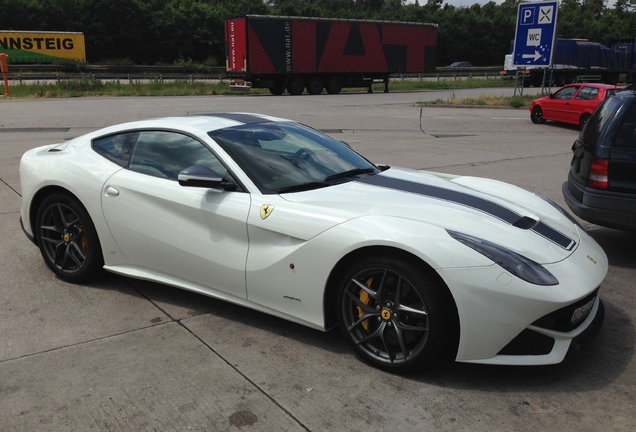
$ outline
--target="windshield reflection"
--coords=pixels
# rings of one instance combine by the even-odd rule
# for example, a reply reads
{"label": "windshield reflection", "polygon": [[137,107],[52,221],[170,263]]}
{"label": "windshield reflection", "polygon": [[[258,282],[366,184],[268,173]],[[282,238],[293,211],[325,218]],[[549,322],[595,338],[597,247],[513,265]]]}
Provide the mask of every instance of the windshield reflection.
{"label": "windshield reflection", "polygon": [[239,165],[263,193],[278,193],[298,191],[327,186],[345,181],[347,177],[374,174],[380,171],[374,165],[341,142],[307,126],[291,122],[282,123],[262,123],[245,125],[213,131],[209,134]]}

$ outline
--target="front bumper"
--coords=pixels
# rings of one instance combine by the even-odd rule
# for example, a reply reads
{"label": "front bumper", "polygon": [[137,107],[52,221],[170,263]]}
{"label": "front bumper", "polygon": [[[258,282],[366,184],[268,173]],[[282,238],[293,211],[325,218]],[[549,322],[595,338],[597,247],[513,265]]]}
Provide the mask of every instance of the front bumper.
{"label": "front bumper", "polygon": [[37,246],[37,243],[34,236],[25,229],[22,217],[20,217],[20,224],[23,231],[27,237],[31,242]]}

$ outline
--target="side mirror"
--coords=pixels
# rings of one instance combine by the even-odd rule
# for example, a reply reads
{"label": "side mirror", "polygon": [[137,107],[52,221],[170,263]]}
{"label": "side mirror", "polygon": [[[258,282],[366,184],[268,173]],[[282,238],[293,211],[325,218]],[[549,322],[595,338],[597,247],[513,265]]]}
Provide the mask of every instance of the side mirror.
{"label": "side mirror", "polygon": [[236,190],[239,186],[234,183],[225,180],[213,170],[203,165],[196,165],[183,169],[178,175],[178,180],[180,185],[186,187],[199,187],[219,189],[230,191]]}

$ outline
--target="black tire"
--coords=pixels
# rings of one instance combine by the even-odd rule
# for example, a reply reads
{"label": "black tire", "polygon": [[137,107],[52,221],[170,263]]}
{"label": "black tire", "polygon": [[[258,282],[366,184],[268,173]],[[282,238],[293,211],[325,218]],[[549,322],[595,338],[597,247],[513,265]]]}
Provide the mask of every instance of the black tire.
{"label": "black tire", "polygon": [[324,86],[322,78],[319,76],[311,76],[307,84],[307,90],[310,95],[318,95],[322,93]]}
{"label": "black tire", "polygon": [[95,227],[85,208],[73,197],[67,194],[57,193],[48,197],[42,202],[37,211],[35,230],[36,240],[45,262],[54,273],[62,280],[73,283],[79,283],[89,281],[101,274],[104,263],[100,244]]}
{"label": "black tire", "polygon": [[342,89],[343,83],[342,84],[342,79],[338,76],[337,75],[333,75],[328,78],[325,84],[325,88],[328,93],[331,94],[339,94]]}
{"label": "black tire", "polygon": [[379,368],[396,372],[407,372],[420,369],[450,352],[450,348],[456,348],[458,323],[456,311],[446,287],[436,275],[423,271],[420,266],[392,257],[371,256],[356,263],[342,277],[338,297],[338,317],[341,330],[360,359]]}
{"label": "black tire", "polygon": [[285,89],[283,86],[273,86],[275,87],[270,87],[269,90],[272,95],[280,96],[281,95],[284,93]]}
{"label": "black tire", "polygon": [[579,120],[579,129],[582,130],[587,122],[591,116],[590,114],[585,113],[583,114],[582,114]]}
{"label": "black tire", "polygon": [[531,114],[531,121],[536,124],[542,123],[541,124],[547,123],[543,116],[541,107],[537,106],[535,106],[532,111]]}
{"label": "black tire", "polygon": [[305,86],[304,81],[299,77],[290,77],[287,83],[287,90],[290,95],[300,95],[303,93]]}

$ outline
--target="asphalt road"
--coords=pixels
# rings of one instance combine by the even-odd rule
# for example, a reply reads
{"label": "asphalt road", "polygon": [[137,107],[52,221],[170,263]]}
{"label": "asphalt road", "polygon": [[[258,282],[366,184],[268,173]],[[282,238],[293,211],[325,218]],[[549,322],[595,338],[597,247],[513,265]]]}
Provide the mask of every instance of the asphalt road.
{"label": "asphalt road", "polygon": [[155,284],[111,275],[94,284],[83,286],[61,283],[45,266],[36,247],[27,240],[19,226],[20,187],[17,164],[23,151],[42,144],[62,141],[94,129],[120,122],[158,116],[227,111],[259,112],[295,119],[336,136],[378,163],[490,177],[514,183],[548,197],[563,205],[560,188],[567,175],[576,128],[553,124],[533,125],[526,110],[504,109],[418,108],[416,101],[490,92],[505,94],[509,89],[442,92],[354,94],[291,97],[256,96],[224,97],[90,98],[54,100],[0,100],[0,401],[0,431],[419,431],[633,431],[636,426],[635,291],[636,267],[635,235],[589,225],[590,232],[607,251],[612,266],[601,291],[606,307],[605,327],[590,346],[572,351],[561,365],[542,367],[504,367],[449,363],[410,376],[396,376],[369,367],[357,361],[338,332],[323,333],[198,295]]}

